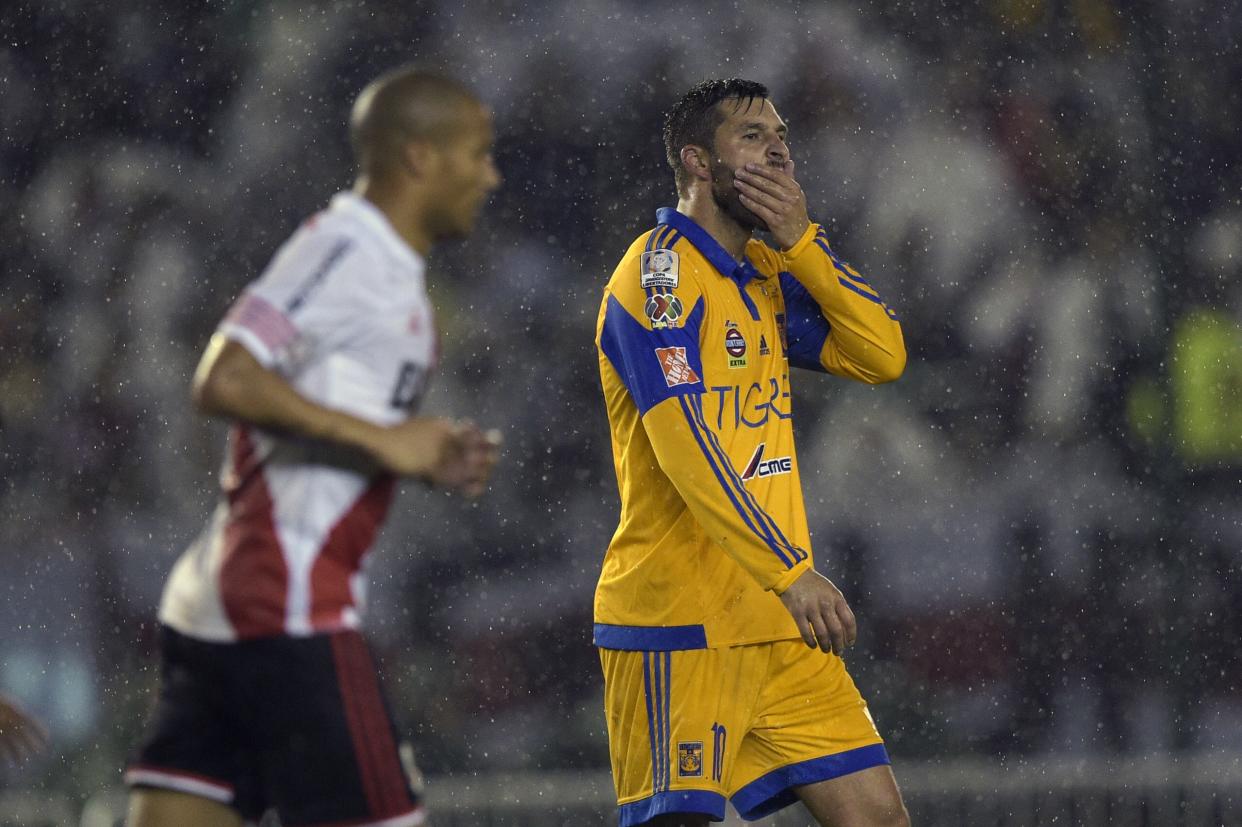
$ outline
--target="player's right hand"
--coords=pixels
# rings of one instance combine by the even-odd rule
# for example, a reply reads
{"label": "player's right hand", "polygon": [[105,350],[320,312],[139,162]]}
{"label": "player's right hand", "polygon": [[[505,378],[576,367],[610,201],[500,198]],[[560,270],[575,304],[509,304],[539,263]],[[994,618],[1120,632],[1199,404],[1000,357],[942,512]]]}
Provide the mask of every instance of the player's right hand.
{"label": "player's right hand", "polygon": [[794,177],[794,161],[788,158],[782,167],[772,164],[749,163],[743,168],[736,170],[734,184],[739,191],[741,202],[744,206],[764,221],[766,228],[783,250],[791,249],[802,237],[810,224],[805,194]]}
{"label": "player's right hand", "polygon": [[842,655],[846,647],[854,644],[857,636],[856,619],[842,593],[831,581],[812,569],[808,569],[780,594],[780,599],[795,621],[805,643],[811,648]]}
{"label": "player's right hand", "polygon": [[463,422],[441,417],[413,417],[394,426],[381,429],[370,448],[373,455],[390,471],[396,474],[424,479],[434,485],[464,492],[469,496],[478,496],[484,488],[498,458],[500,439],[497,431],[484,432],[471,422]]}
{"label": "player's right hand", "polygon": [[453,476],[451,481],[444,483],[472,498],[480,496],[485,490],[498,459],[502,440],[500,432],[496,429],[482,430],[472,422],[468,421],[460,425],[459,436],[461,440],[462,452],[457,461],[456,466],[451,472]]}

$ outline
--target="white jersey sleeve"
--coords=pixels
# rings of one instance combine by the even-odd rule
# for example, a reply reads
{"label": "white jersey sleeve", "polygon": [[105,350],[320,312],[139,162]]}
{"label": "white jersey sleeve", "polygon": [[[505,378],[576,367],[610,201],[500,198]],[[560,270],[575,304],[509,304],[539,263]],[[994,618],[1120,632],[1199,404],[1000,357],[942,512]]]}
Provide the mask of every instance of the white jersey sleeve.
{"label": "white jersey sleeve", "polygon": [[291,378],[295,377],[317,351],[321,353],[332,348],[334,342],[347,340],[364,311],[365,293],[339,276],[368,268],[364,252],[355,241],[346,237],[302,230],[282,247],[263,276],[245,290],[220,325],[219,332],[243,345],[263,365]]}

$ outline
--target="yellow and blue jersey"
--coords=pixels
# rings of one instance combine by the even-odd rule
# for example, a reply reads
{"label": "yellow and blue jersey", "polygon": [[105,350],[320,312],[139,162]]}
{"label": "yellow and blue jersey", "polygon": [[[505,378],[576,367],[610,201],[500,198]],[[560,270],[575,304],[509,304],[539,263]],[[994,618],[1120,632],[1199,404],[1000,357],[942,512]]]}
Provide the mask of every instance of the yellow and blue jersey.
{"label": "yellow and blue jersey", "polygon": [[790,365],[873,383],[894,380],[904,369],[905,350],[899,322],[870,283],[833,253],[822,227],[813,223],[795,246],[784,253],[752,239],[739,263],[704,230],[676,209],[658,210],[656,227],[634,241],[607,284],[597,324],[596,341],[621,502],[620,523],[609,545],[595,596],[595,643],[602,648],[650,651],[708,648],[795,638],[800,634],[777,596],[813,564],[791,420]]}

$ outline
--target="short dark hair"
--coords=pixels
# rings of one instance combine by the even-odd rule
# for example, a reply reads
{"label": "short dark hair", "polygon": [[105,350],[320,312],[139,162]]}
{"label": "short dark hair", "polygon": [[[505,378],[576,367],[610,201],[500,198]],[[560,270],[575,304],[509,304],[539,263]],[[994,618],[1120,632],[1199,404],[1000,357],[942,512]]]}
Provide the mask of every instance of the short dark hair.
{"label": "short dark hair", "polygon": [[686,172],[680,158],[680,150],[691,143],[713,149],[715,131],[725,118],[718,106],[723,100],[736,99],[748,105],[757,98],[765,100],[770,96],[767,87],[761,83],[737,78],[704,80],[687,91],[664,117],[663,136],[667,162],[674,172],[677,188],[680,193],[686,181]]}

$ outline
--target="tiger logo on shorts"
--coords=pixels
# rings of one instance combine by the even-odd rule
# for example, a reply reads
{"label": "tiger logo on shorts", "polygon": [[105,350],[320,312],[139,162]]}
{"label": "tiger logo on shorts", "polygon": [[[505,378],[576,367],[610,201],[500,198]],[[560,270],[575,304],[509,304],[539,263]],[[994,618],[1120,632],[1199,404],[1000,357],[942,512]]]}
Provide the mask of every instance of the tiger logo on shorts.
{"label": "tiger logo on shorts", "polygon": [[702,777],[702,764],[703,746],[702,742],[678,742],[678,773],[680,777]]}

